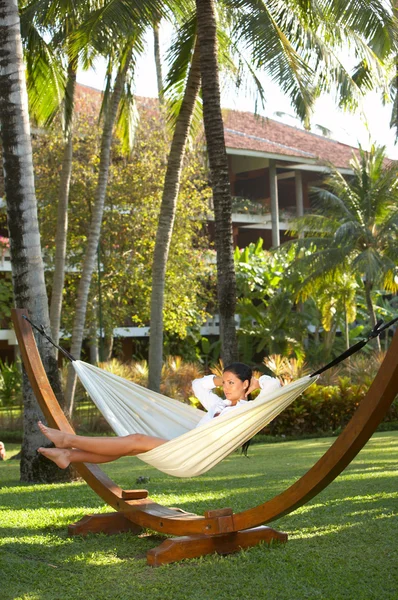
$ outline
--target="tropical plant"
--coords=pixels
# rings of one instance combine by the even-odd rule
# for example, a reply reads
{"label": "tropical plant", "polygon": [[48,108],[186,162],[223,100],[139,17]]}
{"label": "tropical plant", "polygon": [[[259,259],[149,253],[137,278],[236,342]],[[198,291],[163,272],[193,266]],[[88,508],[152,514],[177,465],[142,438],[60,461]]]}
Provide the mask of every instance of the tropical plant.
{"label": "tropical plant", "polygon": [[215,245],[217,253],[217,290],[220,325],[221,352],[224,362],[229,364],[237,358],[238,352],[235,324],[236,286],[233,252],[232,223],[232,202],[230,188],[228,163],[225,146],[223,122],[221,108],[218,55],[217,34],[217,22],[215,4],[214,0],[196,0],[197,21],[202,85],[203,109],[203,116],[213,193],[213,202],[215,218]]}
{"label": "tropical plant", "polygon": [[296,306],[297,298],[297,291],[300,280],[295,271],[289,274],[288,270],[294,258],[294,250],[282,248],[272,253],[262,249],[263,240],[260,238],[256,244],[252,243],[243,250],[235,249],[235,260],[238,292],[237,313],[240,317],[240,321],[238,333],[241,353],[245,362],[255,360],[255,355],[263,351],[281,354],[302,356],[304,352],[304,340],[307,335],[307,314],[303,311],[299,311]]}
{"label": "tropical plant", "polygon": [[[299,256],[297,266],[306,277],[303,290],[312,290],[315,281],[321,281],[328,277],[331,285],[334,285],[334,278],[329,276],[337,273],[350,272],[356,275],[363,286],[369,318],[373,328],[377,322],[372,294],[378,286],[394,294],[398,289],[398,191],[397,164],[387,160],[384,147],[372,147],[368,153],[361,148],[350,163],[354,174],[350,177],[345,177],[336,169],[331,166],[331,172],[325,182],[325,189],[314,189],[314,213],[297,219],[292,229],[306,236],[294,242]],[[300,256],[301,248],[315,247],[316,251],[306,256]]]}
{"label": "tropical plant", "polygon": [[274,376],[279,378],[284,385],[309,374],[309,367],[304,361],[302,357],[298,359],[293,357],[291,358],[277,354],[272,354],[263,359],[263,364],[272,372]]}
{"label": "tropical plant", "polygon": [[16,362],[9,364],[0,360],[0,405],[5,407],[16,406],[22,406],[22,372],[20,363]]}
{"label": "tropical plant", "polygon": [[359,284],[355,276],[348,269],[345,271],[337,270],[324,276],[322,280],[316,281],[313,286],[307,285],[298,293],[298,298],[304,301],[309,300],[313,302],[319,311],[319,321],[324,333],[324,359],[328,359],[331,353],[335,337],[338,330],[344,331],[345,346],[347,350],[350,345],[350,337],[349,324],[355,321],[357,314],[357,297]]}
{"label": "tropical plant", "polygon": [[[116,77],[112,94],[106,111],[102,136],[100,158],[98,172],[98,180],[95,197],[95,201],[92,208],[91,220],[77,297],[74,323],[72,333],[71,352],[73,356],[80,357],[83,339],[88,297],[92,275],[96,265],[96,256],[99,240],[107,186],[111,152],[112,137],[121,98],[132,56],[133,40],[129,39],[121,51],[121,62]],[[65,396],[67,411],[71,416],[73,410],[74,393],[76,382],[76,373],[70,366],[66,383]]]}
{"label": "tropical plant", "polygon": [[[201,112],[201,105],[199,95],[200,81],[199,48],[196,32],[196,13],[188,3],[184,10],[183,20],[176,34],[176,38],[169,51],[169,61],[171,65],[167,79],[167,84],[161,95],[162,103],[167,109],[169,124],[174,125],[174,134],[168,158],[168,165],[165,178],[162,202],[156,238],[153,265],[151,304],[151,320],[149,362],[149,384],[152,389],[158,389],[160,381],[160,374],[162,359],[163,333],[163,318],[162,314],[166,267],[179,187],[179,180],[190,127],[194,130],[199,121],[198,116]],[[230,52],[233,42],[225,33],[225,28],[218,27],[217,34],[220,44],[218,57],[224,70],[232,73],[238,80],[242,77],[232,60]]]}

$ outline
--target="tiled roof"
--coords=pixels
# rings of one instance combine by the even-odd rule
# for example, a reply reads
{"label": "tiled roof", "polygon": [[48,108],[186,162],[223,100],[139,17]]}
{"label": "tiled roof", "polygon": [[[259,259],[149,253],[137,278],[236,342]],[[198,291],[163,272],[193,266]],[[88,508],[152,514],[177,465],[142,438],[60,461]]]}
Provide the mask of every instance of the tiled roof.
{"label": "tiled roof", "polygon": [[348,168],[353,151],[358,151],[356,148],[316,134],[264,117],[257,116],[252,113],[229,110],[224,110],[225,136],[226,146],[232,149],[257,151],[287,157],[303,159],[307,158],[322,164],[332,163],[337,167]]}
{"label": "tiled roof", "polygon": [[[242,112],[228,109],[223,111],[225,127],[225,140],[227,148],[239,150],[257,151],[292,159],[307,159],[311,163],[317,163],[324,164],[331,163],[340,168],[348,168],[353,151],[358,151],[353,147],[265,117],[260,117],[248,112]],[[101,104],[102,92],[90,87],[78,84],[76,92],[76,105],[78,112],[84,112],[87,118],[97,118]],[[137,104],[139,109],[153,116],[157,111],[157,99],[137,97]]]}

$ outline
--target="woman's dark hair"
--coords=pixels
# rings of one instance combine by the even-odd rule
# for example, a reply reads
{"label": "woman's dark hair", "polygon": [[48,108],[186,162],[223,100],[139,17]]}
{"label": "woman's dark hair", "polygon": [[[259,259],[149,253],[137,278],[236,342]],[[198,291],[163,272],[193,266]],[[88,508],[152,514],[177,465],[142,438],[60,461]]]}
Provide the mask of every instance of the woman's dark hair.
{"label": "woman's dark hair", "polygon": [[[234,374],[243,382],[247,380],[249,381],[249,386],[251,381],[253,373],[251,367],[250,367],[244,363],[236,362],[227,366],[223,369],[223,373],[230,372]],[[243,444],[241,448],[242,454],[247,457],[247,453],[251,442],[251,440],[249,440]],[[251,398],[248,398],[249,401]]]}
{"label": "woman's dark hair", "polygon": [[250,382],[252,378],[253,373],[251,367],[250,367],[244,363],[234,362],[227,366],[223,369],[223,373],[230,372],[234,374],[243,382],[247,380]]}

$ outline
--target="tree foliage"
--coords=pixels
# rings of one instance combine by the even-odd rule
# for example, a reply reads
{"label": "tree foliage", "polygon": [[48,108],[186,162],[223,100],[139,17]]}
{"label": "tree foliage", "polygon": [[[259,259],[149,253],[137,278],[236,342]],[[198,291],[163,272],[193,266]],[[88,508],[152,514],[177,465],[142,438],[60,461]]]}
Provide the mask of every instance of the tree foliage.
{"label": "tree foliage", "polygon": [[[358,154],[353,156],[351,163],[353,175],[345,178],[336,168],[331,167],[330,175],[326,178],[324,189],[317,188],[313,189],[314,213],[297,219],[293,228],[305,236],[294,242],[298,255],[297,268],[305,275],[304,288],[312,289],[315,281],[320,281],[332,275],[335,280],[337,274],[350,272],[362,282],[371,323],[374,327],[376,319],[372,294],[378,288],[395,293],[398,289],[398,193],[397,163],[387,160],[384,147],[372,147],[369,153],[360,148]],[[302,250],[314,247],[316,251],[307,256],[302,256]]]}
{"label": "tree foliage", "polygon": [[[158,131],[156,117],[141,120],[132,154],[126,159],[118,142],[114,143],[100,245],[100,268],[104,323],[107,332],[124,323],[137,326],[148,325],[151,284],[151,261],[147,259],[153,252],[165,168],[164,159],[167,142],[162,131]],[[208,206],[209,191],[204,172],[203,158],[199,150],[191,150],[186,158],[167,274],[165,309],[165,330],[184,338],[189,325],[198,327],[206,314],[207,292],[201,278],[204,258],[203,247],[207,245],[202,223]],[[65,312],[62,328],[67,332],[71,330],[77,283],[87,240],[87,227],[93,202],[98,166],[99,138],[91,123],[86,126],[74,140],[74,160],[70,203],[67,281],[65,288]],[[56,217],[54,204],[57,188],[57,171],[61,154],[61,136],[54,131],[35,139],[35,164],[41,228],[47,263],[51,265],[54,254],[54,225]],[[98,301],[98,273],[95,273],[91,289],[89,314],[93,320],[93,307]]]}

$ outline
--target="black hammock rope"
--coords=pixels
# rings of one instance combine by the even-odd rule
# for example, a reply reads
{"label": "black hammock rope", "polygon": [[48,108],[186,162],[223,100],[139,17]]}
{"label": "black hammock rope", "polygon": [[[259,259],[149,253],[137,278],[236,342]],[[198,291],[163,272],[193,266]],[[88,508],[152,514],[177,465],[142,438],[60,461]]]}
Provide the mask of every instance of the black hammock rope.
{"label": "black hammock rope", "polygon": [[368,335],[358,342],[349,348],[333,360],[310,375],[311,378],[322,373],[334,366],[338,364],[358,351],[367,344],[370,340],[380,336],[380,334],[391,326],[398,321],[398,316],[392,320],[388,322],[383,325],[384,321],[382,319],[378,320],[375,326]]}
{"label": "black hammock rope", "polygon": [[43,325],[38,326],[33,322],[25,315],[21,316],[30,323],[30,325],[44,337],[56,348],[71,362],[76,361],[76,360],[68,351],[57,344],[52,340],[50,336],[46,333]]}
{"label": "black hammock rope", "polygon": [[[386,330],[398,321],[398,316],[383,325],[384,321],[382,319],[378,320],[374,328],[366,336],[321,368],[309,375],[309,377],[317,376],[343,361],[358,351],[367,344],[370,340],[380,336],[381,333]],[[43,336],[69,360],[72,362],[76,360],[69,352],[54,342],[48,334],[46,333],[43,325],[38,326],[34,323],[25,315],[22,317],[27,320],[33,328],[39,332]]]}

